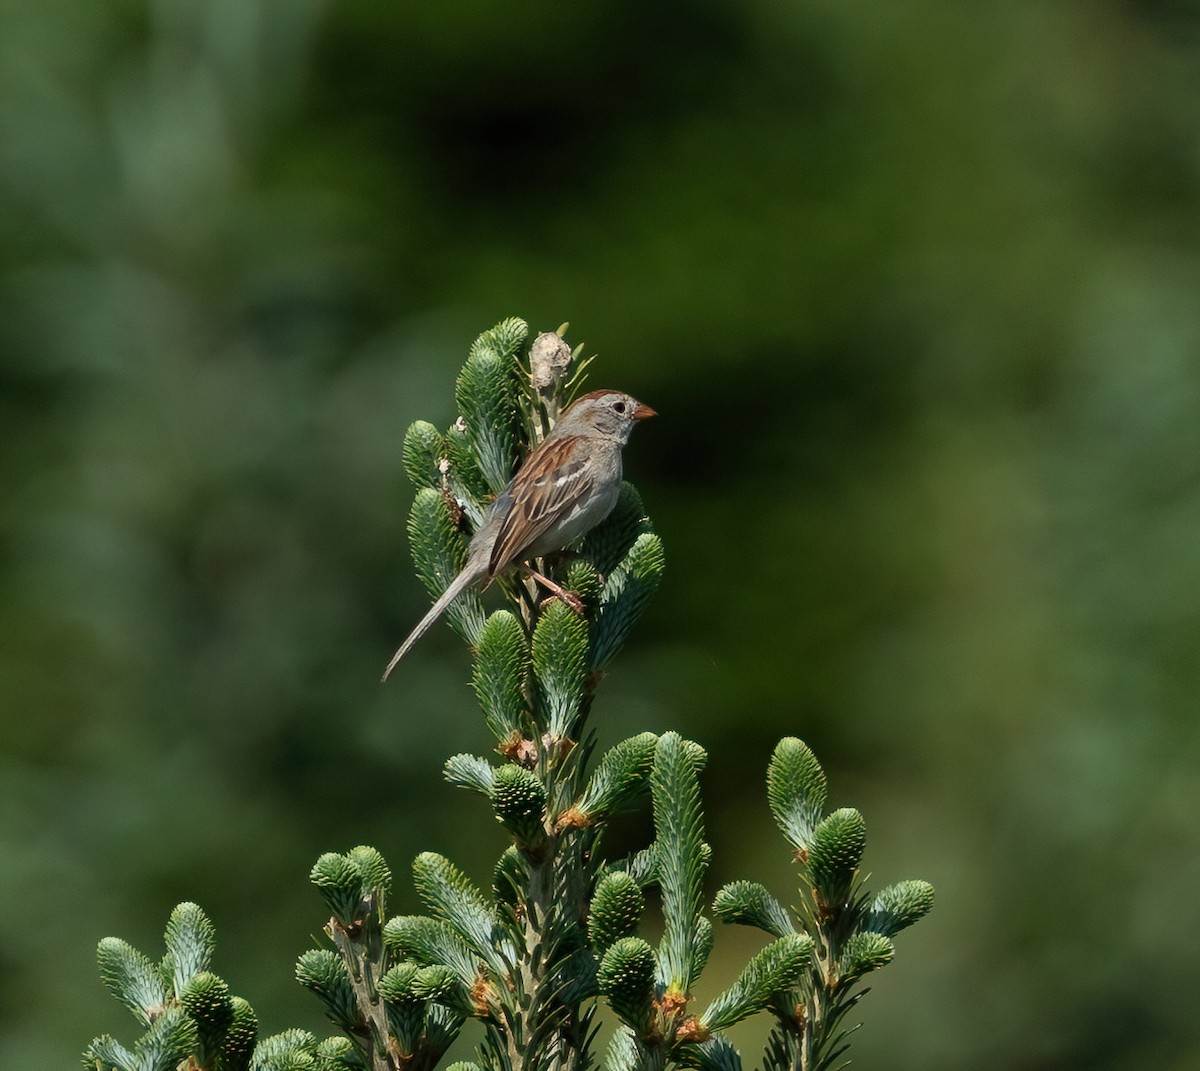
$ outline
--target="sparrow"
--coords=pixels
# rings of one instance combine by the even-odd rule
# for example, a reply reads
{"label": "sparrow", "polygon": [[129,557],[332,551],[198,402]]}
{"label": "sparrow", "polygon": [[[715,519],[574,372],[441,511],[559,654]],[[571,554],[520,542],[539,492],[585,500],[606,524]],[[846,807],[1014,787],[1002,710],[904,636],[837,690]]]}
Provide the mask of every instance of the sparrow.
{"label": "sparrow", "polygon": [[493,501],[485,518],[469,543],[466,564],[397,650],[384,671],[383,680],[457,597],[472,587],[486,588],[496,576],[515,566],[535,578],[551,592],[578,609],[579,600],[531,567],[528,560],[567,549],[608,516],[618,500],[622,479],[622,452],[636,423],[658,414],[626,393],[612,390],[595,390],[578,398],[561,416],[546,437],[531,451],[507,487]]}

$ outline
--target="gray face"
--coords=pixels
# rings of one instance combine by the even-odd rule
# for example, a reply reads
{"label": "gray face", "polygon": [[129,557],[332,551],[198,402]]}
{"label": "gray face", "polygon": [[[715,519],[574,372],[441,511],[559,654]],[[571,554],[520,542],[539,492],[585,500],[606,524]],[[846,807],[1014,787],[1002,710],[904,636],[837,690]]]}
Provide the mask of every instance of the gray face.
{"label": "gray face", "polygon": [[595,391],[578,399],[562,417],[554,430],[561,434],[597,434],[604,438],[615,440],[623,445],[627,442],[633,426],[637,421],[638,402],[627,394],[615,391]]}
{"label": "gray face", "polygon": [[597,430],[604,434],[618,438],[623,442],[627,441],[634,424],[633,414],[637,404],[635,400],[624,394],[612,392],[593,400],[591,406],[594,424]]}

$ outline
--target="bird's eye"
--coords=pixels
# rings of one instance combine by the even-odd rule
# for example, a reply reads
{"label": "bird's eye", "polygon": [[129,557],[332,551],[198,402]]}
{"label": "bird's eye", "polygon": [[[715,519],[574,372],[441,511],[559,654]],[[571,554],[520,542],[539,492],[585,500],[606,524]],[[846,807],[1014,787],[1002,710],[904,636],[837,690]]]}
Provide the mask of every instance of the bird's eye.
{"label": "bird's eye", "polygon": [[625,414],[627,406],[625,402],[621,401],[617,401],[613,403],[612,408],[619,414]]}

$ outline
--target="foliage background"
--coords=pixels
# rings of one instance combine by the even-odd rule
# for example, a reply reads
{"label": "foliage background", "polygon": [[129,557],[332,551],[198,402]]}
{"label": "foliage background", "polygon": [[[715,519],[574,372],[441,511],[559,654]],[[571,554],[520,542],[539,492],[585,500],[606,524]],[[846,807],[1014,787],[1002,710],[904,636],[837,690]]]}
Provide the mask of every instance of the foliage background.
{"label": "foliage background", "polygon": [[[318,1005],[289,978],[322,912],[304,877],[320,850],[374,842],[401,872],[418,849],[444,850],[482,878],[500,841],[477,803],[439,783],[443,758],[482,745],[461,649],[443,628],[381,689],[377,672],[425,603],[408,567],[398,438],[411,419],[450,420],[450,381],[475,334],[510,313],[550,330],[565,318],[601,357],[593,383],[630,389],[664,414],[636,436],[628,462],[668,546],[668,579],[606,687],[597,716],[607,744],[638,730],[676,728],[707,746],[713,883],[755,876],[786,896],[790,868],[766,813],[761,771],[778,736],[803,735],[829,768],[833,800],[865,811],[876,883],[917,875],[935,882],[940,900],[867,999],[859,1067],[1200,1068],[1200,923],[1196,693],[1200,680],[1200,262],[1200,11],[1186,0],[735,3],[398,3],[379,0],[0,0],[0,1065],[69,1067],[92,1034],[130,1029],[95,977],[94,941],[113,932],[151,949],[173,904],[196,898],[219,926],[218,970],[255,1004],[268,1030],[321,1023]],[[720,933],[713,973],[743,939]]]}

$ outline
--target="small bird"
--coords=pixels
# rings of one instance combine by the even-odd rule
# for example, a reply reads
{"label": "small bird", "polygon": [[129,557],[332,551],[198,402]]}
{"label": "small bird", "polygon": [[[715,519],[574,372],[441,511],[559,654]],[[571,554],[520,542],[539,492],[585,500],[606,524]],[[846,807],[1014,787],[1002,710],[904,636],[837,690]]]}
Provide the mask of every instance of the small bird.
{"label": "small bird", "polygon": [[578,398],[561,416],[544,440],[527,456],[516,475],[493,502],[484,521],[470,541],[465,566],[397,650],[382,676],[385,682],[396,665],[457,597],[476,584],[485,589],[498,574],[516,566],[535,578],[550,591],[578,609],[579,600],[527,564],[529,559],[567,549],[608,515],[618,500],[622,478],[622,451],[636,423],[658,414],[626,393],[610,390],[595,390]]}

